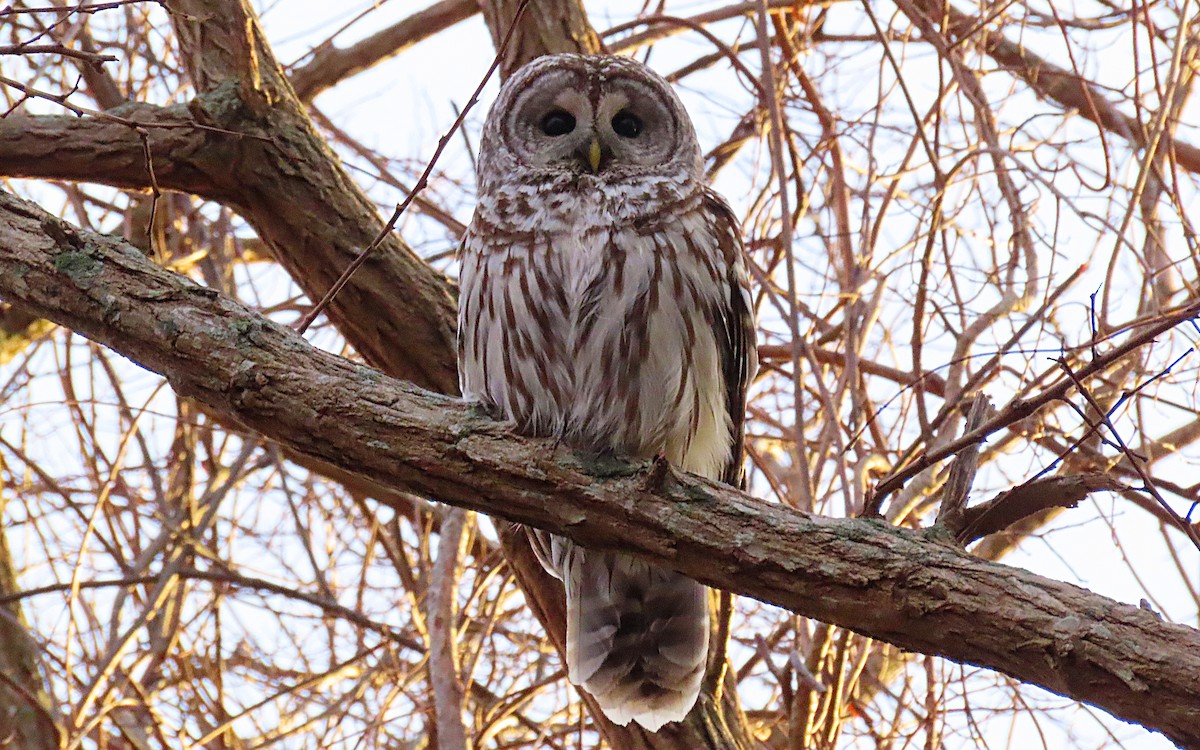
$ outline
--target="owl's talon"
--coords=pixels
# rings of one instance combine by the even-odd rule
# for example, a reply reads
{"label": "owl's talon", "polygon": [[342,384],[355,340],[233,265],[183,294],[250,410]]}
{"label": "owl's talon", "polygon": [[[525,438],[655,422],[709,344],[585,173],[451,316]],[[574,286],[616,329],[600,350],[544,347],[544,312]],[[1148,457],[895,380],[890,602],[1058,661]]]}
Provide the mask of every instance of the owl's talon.
{"label": "owl's talon", "polygon": [[660,452],[655,455],[647,472],[639,484],[640,489],[645,492],[649,492],[656,493],[662,489],[668,476],[670,469],[670,463],[664,453]]}

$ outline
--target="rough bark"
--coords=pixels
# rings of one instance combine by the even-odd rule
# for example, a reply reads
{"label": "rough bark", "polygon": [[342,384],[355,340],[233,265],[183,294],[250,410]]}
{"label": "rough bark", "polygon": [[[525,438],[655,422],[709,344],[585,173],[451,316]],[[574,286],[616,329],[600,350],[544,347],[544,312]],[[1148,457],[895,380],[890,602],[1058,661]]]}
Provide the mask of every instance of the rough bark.
{"label": "rough bark", "polygon": [[[225,173],[231,194],[226,201],[247,219],[313,301],[322,297],[351,261],[372,242],[385,225],[375,207],[348,174],[315,129],[275,59],[248,4],[239,0],[174,0],[167,4],[175,21],[182,54],[199,95],[189,106],[190,114],[202,123],[243,134],[241,138],[209,131],[202,158]],[[451,285],[395,235],[388,235],[333,302],[328,313],[338,329],[364,358],[420,385],[456,393],[455,314]]]}
{"label": "rough bark", "polygon": [[576,455],[545,441],[516,437],[468,404],[428,392],[308,345],[302,338],[226,297],[149,263],[135,248],[113,238],[82,232],[25,201],[0,192],[0,297],[73,329],[166,376],[178,392],[290,448],[409,491],[568,536],[583,545],[631,552],[710,584],[912,650],[986,667],[1097,707],[1158,732],[1185,747],[1200,747],[1200,632],[1069,584],[966,555],[943,530],[911,531],[873,520],[821,518],[759,501],[726,486],[671,472],[657,483],[647,464]]}
{"label": "rough bark", "polygon": [[490,0],[482,4],[484,16],[497,48],[515,18],[519,23],[510,46],[504,52],[500,67],[501,76],[506,78],[525,63],[542,55],[567,52],[596,53],[605,50],[601,40],[588,21],[580,0],[530,0],[520,18],[516,19],[516,14],[525,0]]}

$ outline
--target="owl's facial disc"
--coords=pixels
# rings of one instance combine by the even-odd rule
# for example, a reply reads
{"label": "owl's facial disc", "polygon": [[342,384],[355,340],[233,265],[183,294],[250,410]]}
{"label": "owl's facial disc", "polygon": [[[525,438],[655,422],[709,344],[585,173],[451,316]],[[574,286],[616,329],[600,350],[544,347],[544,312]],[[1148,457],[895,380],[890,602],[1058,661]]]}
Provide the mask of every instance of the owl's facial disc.
{"label": "owl's facial disc", "polygon": [[674,158],[677,133],[675,113],[663,101],[664,93],[645,82],[621,76],[596,80],[583,75],[581,71],[566,70],[550,73],[537,80],[516,101],[505,127],[506,143],[527,166],[617,178],[648,173]]}

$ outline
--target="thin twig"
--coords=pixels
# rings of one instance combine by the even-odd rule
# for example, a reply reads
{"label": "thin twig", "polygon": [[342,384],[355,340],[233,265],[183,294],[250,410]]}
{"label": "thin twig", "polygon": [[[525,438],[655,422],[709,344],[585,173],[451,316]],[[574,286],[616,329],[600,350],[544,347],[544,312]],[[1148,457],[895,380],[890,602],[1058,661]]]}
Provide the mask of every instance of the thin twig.
{"label": "thin twig", "polygon": [[[1057,362],[1081,396],[1085,399],[1107,431],[1118,449],[1144,483],[1141,489],[1155,499],[1193,544],[1200,550],[1200,536],[1192,525],[1188,521],[1173,510],[1158,490],[1152,478],[1146,470],[1143,457],[1139,456],[1130,449],[1111,420],[1110,413],[1101,407],[1092,394],[1064,358],[1060,357]],[[1093,420],[1079,409],[1079,414],[1089,422]]]}
{"label": "thin twig", "polygon": [[[937,450],[922,455],[903,467],[891,472],[874,490],[875,496],[885,496],[899,489],[905,482],[936,463],[999,430],[1031,416],[1050,403],[1061,400],[1073,385],[1070,379],[1065,378],[1035,396],[1011,401],[985,424]],[[1157,316],[1157,322],[1146,324],[1145,330],[1098,358],[1091,361],[1076,374],[1080,377],[1087,377],[1103,371],[1132,352],[1152,342],[1160,335],[1200,315],[1200,299],[1169,314]]]}
{"label": "thin twig", "polygon": [[107,62],[116,62],[120,59],[113,55],[95,53],[72,49],[61,44],[17,44],[15,45],[0,45],[0,55],[53,54],[80,59],[98,65]]}

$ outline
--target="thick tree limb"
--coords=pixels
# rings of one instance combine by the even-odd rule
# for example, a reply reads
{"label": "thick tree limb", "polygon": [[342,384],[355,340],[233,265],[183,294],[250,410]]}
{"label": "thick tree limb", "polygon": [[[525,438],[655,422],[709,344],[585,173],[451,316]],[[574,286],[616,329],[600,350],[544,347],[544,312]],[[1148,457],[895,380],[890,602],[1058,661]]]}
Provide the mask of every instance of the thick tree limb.
{"label": "thick tree limb", "polygon": [[312,347],[288,329],[273,324],[234,301],[153,265],[131,246],[112,238],[81,232],[29,203],[0,192],[0,297],[88,336],[168,378],[176,390],[290,448],[416,493],[563,534],[591,547],[621,549],[685,573],[705,583],[752,597],[912,650],[991,668],[1157,730],[1185,747],[1200,747],[1200,632],[1062,582],[968,556],[940,534],[909,531],[871,520],[821,518],[762,502],[723,485],[672,473],[657,487],[647,487],[645,465],[575,456],[544,441],[515,437],[467,404],[430,393]]}
{"label": "thick tree limb", "polygon": [[[205,129],[185,105],[166,107],[131,102],[108,112],[114,117],[30,116],[19,112],[0,120],[0,172],[3,176],[96,183],[131,189],[147,189],[152,181],[146,165],[149,157],[159,188],[189,193],[220,202],[232,202],[239,189],[226,158],[241,158],[242,135]],[[202,111],[229,105],[228,96],[200,98],[194,107]],[[144,128],[144,139],[128,122]]]}
{"label": "thick tree limb", "polygon": [[[260,119],[241,101],[237,87],[231,84],[197,97],[187,106],[125,105],[114,112],[141,125],[146,138],[116,119],[62,116],[10,117],[0,121],[0,174],[5,176],[90,181],[138,190],[150,184],[147,149],[159,187],[189,193],[232,206],[252,224],[280,262],[313,299],[319,299],[356,255],[369,245],[383,224],[375,207],[348,176],[299,109],[273,107]],[[354,347],[372,362],[387,362],[393,373],[427,387],[453,390],[457,380],[454,356],[454,306],[447,281],[412,252],[399,238],[390,235],[329,308],[330,316]],[[402,351],[395,351],[398,341],[406,342]]]}

